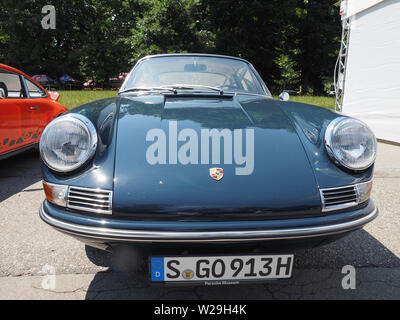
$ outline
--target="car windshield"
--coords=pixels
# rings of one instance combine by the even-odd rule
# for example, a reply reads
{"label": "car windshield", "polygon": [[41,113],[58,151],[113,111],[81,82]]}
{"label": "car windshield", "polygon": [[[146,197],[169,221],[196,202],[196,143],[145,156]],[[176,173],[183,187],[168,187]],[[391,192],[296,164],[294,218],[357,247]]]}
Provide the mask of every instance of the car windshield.
{"label": "car windshield", "polygon": [[209,91],[215,89],[219,89],[225,92],[236,92],[265,95],[268,94],[268,90],[249,65],[249,64],[243,61],[229,58],[204,56],[163,56],[146,59],[139,63],[126,81],[121,91],[134,90],[157,89],[166,88],[184,90]]}

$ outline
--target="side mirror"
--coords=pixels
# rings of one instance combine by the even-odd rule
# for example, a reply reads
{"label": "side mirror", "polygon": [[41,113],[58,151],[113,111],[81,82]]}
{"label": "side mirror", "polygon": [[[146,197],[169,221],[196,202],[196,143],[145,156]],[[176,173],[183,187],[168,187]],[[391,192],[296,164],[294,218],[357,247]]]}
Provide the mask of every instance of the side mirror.
{"label": "side mirror", "polygon": [[279,100],[282,101],[289,101],[290,97],[289,93],[288,93],[285,91],[283,91],[279,96]]}
{"label": "side mirror", "polygon": [[59,98],[60,98],[60,94],[57,92],[48,92],[50,99],[51,99],[56,102],[58,102]]}

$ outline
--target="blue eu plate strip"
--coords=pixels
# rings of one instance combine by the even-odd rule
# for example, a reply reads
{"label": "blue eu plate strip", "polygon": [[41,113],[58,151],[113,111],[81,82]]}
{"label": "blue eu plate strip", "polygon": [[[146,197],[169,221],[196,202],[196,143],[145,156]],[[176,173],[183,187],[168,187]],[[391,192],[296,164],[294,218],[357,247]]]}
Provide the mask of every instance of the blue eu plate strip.
{"label": "blue eu plate strip", "polygon": [[154,282],[163,282],[164,280],[164,258],[151,258],[151,281]]}

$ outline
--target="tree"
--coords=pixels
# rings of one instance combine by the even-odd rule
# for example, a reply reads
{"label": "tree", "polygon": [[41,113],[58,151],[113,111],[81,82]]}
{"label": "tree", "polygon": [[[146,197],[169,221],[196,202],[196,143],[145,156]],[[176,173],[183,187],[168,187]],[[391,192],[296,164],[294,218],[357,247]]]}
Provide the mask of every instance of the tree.
{"label": "tree", "polygon": [[323,83],[332,76],[340,41],[341,25],[337,11],[332,14],[332,0],[236,0],[93,0],[52,0],[57,16],[57,29],[45,30],[41,27],[42,7],[48,4],[48,0],[1,0],[0,13],[0,60],[23,70],[29,74],[45,73],[56,77],[66,73],[80,80],[93,78],[107,84],[109,78],[121,72],[128,71],[139,58],[151,54],[174,52],[192,52],[225,54],[242,57],[253,63],[272,91],[277,92],[289,87],[296,89],[302,85],[304,93],[322,94]]}
{"label": "tree", "polygon": [[281,72],[279,79],[275,80],[275,82],[280,88],[284,89],[295,88],[299,83],[300,75],[300,71],[298,66],[295,61],[292,60],[288,54],[283,53],[274,60],[274,61],[279,68]]}
{"label": "tree", "polygon": [[133,63],[143,56],[162,53],[189,52],[204,52],[213,47],[213,37],[208,31],[198,27],[198,20],[200,0],[144,0],[140,1],[141,14],[137,21],[137,25],[135,29],[128,40],[131,50],[134,54],[130,60]]}
{"label": "tree", "polygon": [[80,62],[82,74],[88,77],[97,79],[98,81],[103,82],[108,86],[109,78],[118,75],[119,72],[125,72],[129,71],[131,67],[130,62],[135,53],[126,43],[136,25],[137,18],[140,13],[140,7],[138,1],[100,0],[95,1],[86,1],[84,22],[80,27],[85,33],[84,41],[76,53],[80,58]]}
{"label": "tree", "polygon": [[298,0],[297,13],[298,19],[295,25],[297,30],[295,47],[299,48],[299,54],[295,56],[296,62],[301,68],[301,82],[303,93],[311,93],[318,95],[324,93],[324,80],[333,77],[334,67],[338,52],[341,32],[341,28],[340,17],[337,10],[333,10],[332,1],[328,0]]}
{"label": "tree", "polygon": [[251,0],[243,0],[235,1],[223,0],[219,1],[203,0],[203,6],[209,7],[209,14],[207,18],[210,22],[212,31],[216,36],[216,52],[229,55],[239,56],[251,61],[272,90],[281,90],[279,80],[282,74],[281,65],[278,65],[276,58],[282,54],[281,48],[285,43],[282,36],[287,28],[293,20],[295,5],[295,0],[273,0],[269,1]]}
{"label": "tree", "polygon": [[41,21],[44,15],[41,13],[42,7],[47,4],[47,0],[20,0],[17,2],[10,0],[3,0],[5,13],[4,20],[2,20],[2,31],[6,32],[7,44],[7,51],[3,58],[6,63],[21,69],[29,74],[44,73],[52,75],[60,75],[67,72],[79,76],[79,60],[75,53],[80,43],[80,36],[79,32],[75,32],[77,23],[82,19],[80,8],[81,1],[68,0],[64,1],[60,0],[54,0],[53,3],[56,8],[57,26],[55,30],[45,30],[42,28]]}
{"label": "tree", "polygon": [[7,31],[7,27],[5,23],[5,22],[7,18],[7,11],[5,7],[1,6],[0,7],[0,61],[5,61],[5,58],[7,54],[8,49],[9,35]]}

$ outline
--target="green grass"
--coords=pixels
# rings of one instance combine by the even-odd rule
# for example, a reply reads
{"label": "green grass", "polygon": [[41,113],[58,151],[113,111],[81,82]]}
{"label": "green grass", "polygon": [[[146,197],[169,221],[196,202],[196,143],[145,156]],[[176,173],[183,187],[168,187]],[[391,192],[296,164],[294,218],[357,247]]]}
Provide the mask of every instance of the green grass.
{"label": "green grass", "polygon": [[[74,108],[83,104],[97,100],[116,96],[117,91],[60,91],[60,97],[59,102],[63,105],[70,109]],[[334,109],[335,102],[335,98],[331,97],[311,96],[291,96],[290,101],[305,103],[319,106],[331,109]]]}
{"label": "green grass", "polygon": [[[289,100],[293,102],[297,102],[314,105],[334,110],[335,108],[335,99],[334,97],[316,96],[291,96]],[[273,97],[277,100],[279,99],[278,96]]]}
{"label": "green grass", "polygon": [[334,97],[314,96],[291,96],[290,101],[303,103],[315,105],[334,110],[335,108],[335,99]]}
{"label": "green grass", "polygon": [[59,103],[65,106],[70,109],[71,109],[84,104],[101,99],[113,97],[117,95],[117,91],[58,91],[60,95]]}

